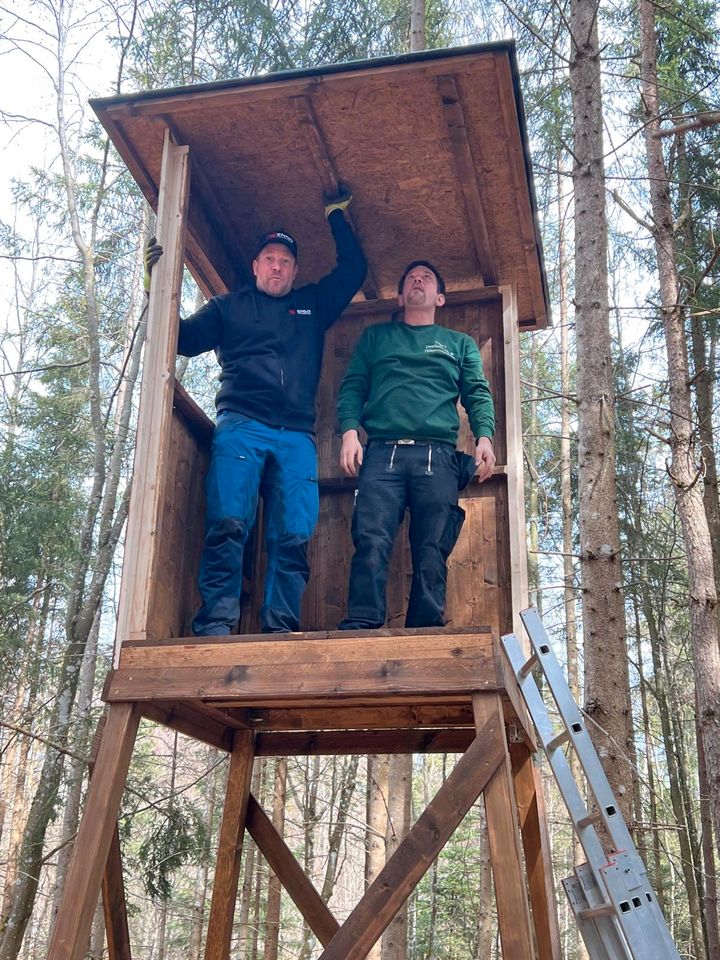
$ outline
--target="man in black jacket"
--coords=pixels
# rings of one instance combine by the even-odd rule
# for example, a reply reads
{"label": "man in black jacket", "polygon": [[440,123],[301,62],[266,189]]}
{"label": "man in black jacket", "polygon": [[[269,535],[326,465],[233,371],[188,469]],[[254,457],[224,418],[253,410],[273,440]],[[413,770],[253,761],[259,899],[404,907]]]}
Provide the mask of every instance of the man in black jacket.
{"label": "man in black jacket", "polygon": [[[309,577],[307,550],[319,510],[316,449],[314,441],[315,397],[321,369],[325,332],[338,318],[364,280],[367,262],[343,213],[352,198],[347,191],[324,207],[336,246],[337,262],[333,271],[317,283],[292,290],[297,273],[297,243],[284,231],[271,231],[260,239],[252,265],[255,283],[209,301],[198,312],[180,322],[178,353],[190,357],[214,349],[221,367],[220,386],[216,399],[218,414],[206,487],[206,534],[198,584],[203,603],[192,624],[195,635],[223,635],[235,631],[239,615],[243,549],[255,517],[260,491],[264,496],[267,563],[261,619],[263,633],[299,630],[300,602]],[[146,256],[147,276],[163,250],[151,245]]]}

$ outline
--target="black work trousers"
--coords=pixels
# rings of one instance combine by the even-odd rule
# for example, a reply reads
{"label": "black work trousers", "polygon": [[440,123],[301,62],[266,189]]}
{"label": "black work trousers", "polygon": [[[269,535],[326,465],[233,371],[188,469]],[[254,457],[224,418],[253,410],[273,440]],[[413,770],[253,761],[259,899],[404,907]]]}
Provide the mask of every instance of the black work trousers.
{"label": "black work trousers", "polygon": [[407,508],[410,512],[409,536],[413,570],[411,589],[405,627],[444,626],[447,560],[457,540],[464,518],[464,511],[457,505],[459,464],[453,447],[448,444],[422,443],[407,445],[375,441],[368,445],[360,473],[352,524],[352,533],[355,550],[351,566],[347,617],[340,625],[341,630],[382,628],[386,618],[386,590],[389,562],[396,534]]}

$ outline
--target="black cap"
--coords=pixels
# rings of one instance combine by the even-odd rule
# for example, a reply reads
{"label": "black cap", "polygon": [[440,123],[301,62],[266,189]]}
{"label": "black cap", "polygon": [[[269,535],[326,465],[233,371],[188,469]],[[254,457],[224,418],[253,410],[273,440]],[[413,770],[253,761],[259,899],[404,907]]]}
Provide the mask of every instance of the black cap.
{"label": "black cap", "polygon": [[253,259],[255,259],[267,245],[274,243],[278,243],[286,246],[297,261],[297,243],[293,237],[287,232],[279,230],[273,230],[262,235],[258,240],[255,253]]}
{"label": "black cap", "polygon": [[426,266],[436,277],[437,280],[438,294],[445,294],[445,283],[443,277],[435,266],[430,262],[426,260],[416,260],[407,265],[400,278],[398,285],[398,294],[402,295],[403,286],[406,278],[412,269],[419,266]]}

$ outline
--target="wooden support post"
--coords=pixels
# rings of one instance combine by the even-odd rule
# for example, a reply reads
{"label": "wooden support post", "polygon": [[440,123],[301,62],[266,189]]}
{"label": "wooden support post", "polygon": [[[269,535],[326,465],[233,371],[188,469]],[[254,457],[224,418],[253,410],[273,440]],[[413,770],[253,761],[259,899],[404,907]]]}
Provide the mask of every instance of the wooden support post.
{"label": "wooden support post", "polygon": [[517,299],[517,289],[512,285],[499,287],[503,304],[503,315],[505,383],[506,433],[507,438],[509,543],[511,572],[511,598],[513,614],[513,630],[522,646],[529,654],[529,647],[519,615],[529,604],[523,465],[520,356]]}
{"label": "wooden support post", "polygon": [[331,913],[264,811],[251,794],[247,811],[247,831],[302,914],[312,931],[324,947],[328,944],[339,928],[339,924]]}
{"label": "wooden support post", "polygon": [[241,729],[235,733],[231,756],[209,919],[205,956],[205,960],[229,960],[232,930],[237,892],[243,841],[254,758],[254,732]]}
{"label": "wooden support post", "polygon": [[[109,960],[131,960],[129,933],[118,827],[115,822],[108,857],[102,879],[102,900]],[[89,776],[92,778],[107,718],[107,707],[98,723],[93,739],[89,767]]]}
{"label": "wooden support post", "polygon": [[157,228],[158,238],[164,249],[164,254],[154,269],[149,308],[134,469],[134,484],[129,513],[118,613],[114,665],[118,667],[121,644],[128,639],[143,639],[147,636],[148,618],[157,552],[158,525],[167,469],[167,456],[170,441],[174,372],[184,251],[184,239],[189,183],[188,148],[176,145],[166,130],[161,174]]}
{"label": "wooden support post", "polygon": [[494,286],[496,282],[493,251],[478,183],[478,178],[468,137],[461,95],[454,76],[448,75],[437,77],[437,84],[441,98],[444,118],[447,126],[448,136],[459,182],[461,186],[467,210],[468,219],[484,284],[488,286]]}
{"label": "wooden support post", "polygon": [[502,742],[503,759],[484,791],[492,867],[503,956],[517,960],[532,960],[536,956],[533,938],[518,824],[518,815],[505,736],[502,703],[497,694],[476,694],[473,699],[476,728],[488,730],[493,738]]}
{"label": "wooden support post", "polygon": [[[324,194],[335,197],[339,192],[339,181],[336,170],[329,153],[324,136],[310,98],[305,95],[292,97],[298,119],[306,134],[310,156],[316,168]],[[367,273],[362,288],[367,300],[377,300],[379,293],[379,287],[373,272],[372,264],[368,264]],[[345,213],[359,240],[361,238],[350,210]]]}
{"label": "wooden support post", "polygon": [[118,703],[110,706],[85,804],[85,809],[77,835],[53,934],[48,953],[48,960],[79,960],[86,947],[101,885],[101,879],[107,860],[139,721],[139,710],[136,704]]}
{"label": "wooden support post", "polygon": [[118,827],[116,822],[114,827],[107,861],[102,881],[102,898],[109,960],[131,960],[129,931]]}
{"label": "wooden support post", "polygon": [[[320,960],[362,960],[402,906],[496,771],[503,764],[505,751],[502,724],[498,730],[492,717],[487,726],[482,727],[472,745],[460,759],[448,778],[323,953]],[[524,960],[525,955],[506,953],[508,958]]]}
{"label": "wooden support post", "polygon": [[543,790],[539,770],[533,762],[532,754],[524,742],[511,743],[509,749],[515,792],[518,804],[522,842],[524,849],[533,921],[540,960],[560,960],[560,938],[555,900],[555,890],[546,820]]}

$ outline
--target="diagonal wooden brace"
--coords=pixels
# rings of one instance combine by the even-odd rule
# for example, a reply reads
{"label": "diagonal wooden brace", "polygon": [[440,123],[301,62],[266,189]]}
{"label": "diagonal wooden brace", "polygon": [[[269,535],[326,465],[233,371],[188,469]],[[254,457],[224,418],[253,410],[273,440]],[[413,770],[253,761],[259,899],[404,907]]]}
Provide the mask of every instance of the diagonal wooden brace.
{"label": "diagonal wooden brace", "polygon": [[320,960],[363,960],[369,950],[379,938],[437,856],[505,758],[504,729],[491,720],[480,732],[441,788],[322,954]]}
{"label": "diagonal wooden brace", "polygon": [[246,829],[300,911],[318,940],[326,947],[338,930],[339,925],[283,840],[255,798],[251,795],[249,799],[246,822]]}

